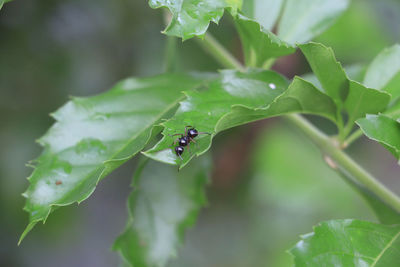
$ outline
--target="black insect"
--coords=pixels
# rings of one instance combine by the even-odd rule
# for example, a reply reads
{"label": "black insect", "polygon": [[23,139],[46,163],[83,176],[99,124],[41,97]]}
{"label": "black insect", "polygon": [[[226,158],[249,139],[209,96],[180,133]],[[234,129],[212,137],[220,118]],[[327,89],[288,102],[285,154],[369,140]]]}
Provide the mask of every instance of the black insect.
{"label": "black insect", "polygon": [[183,161],[183,158],[181,156],[184,151],[184,148],[181,146],[176,146],[175,148],[175,152],[177,156],[179,156]]}
{"label": "black insect", "polygon": [[178,146],[175,147],[175,152],[178,157],[182,160],[183,160],[182,155],[184,151],[184,147],[188,146],[187,147],[190,152],[190,144],[191,142],[195,143],[194,138],[198,136],[200,134],[209,134],[211,133],[203,132],[199,132],[192,126],[187,126],[186,125],[184,134],[180,133],[169,136],[173,136],[180,135],[180,137],[174,141],[173,145],[177,145],[175,144],[178,143]]}
{"label": "black insect", "polygon": [[[199,133],[198,132],[195,128],[192,128],[188,130],[187,133],[187,137],[191,139],[191,141],[195,141],[192,139],[196,137],[197,136],[198,136]],[[205,134],[210,134],[208,133],[202,133]]]}

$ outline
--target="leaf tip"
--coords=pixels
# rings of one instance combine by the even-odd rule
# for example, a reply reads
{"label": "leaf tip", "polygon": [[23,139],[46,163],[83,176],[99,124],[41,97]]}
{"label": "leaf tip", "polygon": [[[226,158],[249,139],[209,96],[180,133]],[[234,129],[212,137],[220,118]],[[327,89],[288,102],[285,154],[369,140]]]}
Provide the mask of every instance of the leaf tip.
{"label": "leaf tip", "polygon": [[29,162],[25,164],[25,166],[31,168],[35,169],[35,165],[34,165]]}
{"label": "leaf tip", "polygon": [[36,224],[38,222],[34,221],[32,222],[30,222],[25,229],[21,235],[17,244],[19,246],[26,236],[33,228]]}

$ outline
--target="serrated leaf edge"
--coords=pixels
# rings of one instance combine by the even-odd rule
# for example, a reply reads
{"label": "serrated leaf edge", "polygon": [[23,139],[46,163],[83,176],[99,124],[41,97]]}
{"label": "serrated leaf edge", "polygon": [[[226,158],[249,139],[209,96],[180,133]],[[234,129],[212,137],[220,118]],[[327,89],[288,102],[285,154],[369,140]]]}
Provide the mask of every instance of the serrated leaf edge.
{"label": "serrated leaf edge", "polygon": [[[285,41],[271,31],[267,29],[258,22],[256,20],[249,18],[246,16],[240,13],[238,13],[235,18],[241,20],[255,23],[256,24],[259,26],[259,31],[262,33],[267,35],[269,40],[270,44],[276,44],[279,46],[283,46],[287,48],[291,48],[296,49],[297,44],[291,44]],[[274,37],[280,41],[278,42],[273,42],[273,38],[271,38],[271,36]]]}
{"label": "serrated leaf edge", "polygon": [[[60,204],[61,203],[53,203],[49,204],[49,210],[44,218],[37,219],[30,221],[25,229],[19,238],[18,245],[20,245],[22,241],[38,222],[43,221],[44,225],[48,217],[55,207],[59,207],[66,206],[70,205],[76,202],[78,205],[89,197],[95,190],[99,182],[103,177],[108,165],[112,162],[123,161],[127,160],[131,158],[139,152],[138,150],[136,153],[126,157],[113,159],[114,156],[117,155],[127,147],[126,145],[120,149],[112,156],[110,160],[103,161],[102,165],[91,172],[87,175],[85,177],[89,176],[103,168],[96,181],[95,185],[92,190],[88,192],[78,200]],[[153,130],[159,124],[156,122],[160,121],[163,116],[176,106],[183,97],[183,96],[174,101],[171,105],[168,105],[160,115],[156,119],[155,117],[154,123],[150,124],[139,133],[131,137],[127,143],[128,144],[130,143],[139,136],[147,131],[151,128],[148,134],[146,143],[148,142],[150,137],[152,136]],[[47,143],[39,141],[39,144],[46,149]],[[22,195],[23,197],[27,198],[27,192],[29,189],[29,185],[28,188]],[[28,211],[26,204],[22,210]],[[29,181],[33,174],[33,173],[26,179]],[[35,169],[36,169],[36,166],[31,166]]]}
{"label": "serrated leaf edge", "polygon": [[[295,76],[290,84],[289,84],[287,89],[274,99],[271,103],[264,107],[260,107],[254,108],[241,104],[235,104],[231,106],[231,111],[222,116],[218,121],[214,130],[217,132],[219,132],[230,128],[220,128],[221,121],[235,112],[236,109],[243,108],[255,111],[266,111],[271,108],[271,106],[279,102],[281,98],[284,98],[287,91],[296,79],[299,79],[306,82],[311,84],[315,87],[312,83],[309,82],[298,76]],[[292,111],[283,113],[279,113],[265,118],[265,119],[284,115],[285,114],[295,113],[308,114],[313,114],[315,113],[304,111],[298,110],[294,110]],[[330,120],[335,123],[336,123],[335,118],[331,118],[330,116],[325,116],[318,114],[318,116],[321,116],[326,118]],[[323,92],[319,92],[329,98],[331,98]],[[259,119],[251,121],[245,123],[245,124],[253,122],[258,120]],[[235,127],[240,125],[235,125],[237,126],[232,126]],[[290,98],[294,98],[292,97],[287,97]]]}
{"label": "serrated leaf edge", "polygon": [[[300,241],[299,241],[291,248],[285,251],[289,254],[295,259],[296,257],[293,253],[292,251],[300,244],[305,240],[314,236],[317,228],[319,228],[323,226],[324,225],[329,225],[330,222],[334,222],[337,223],[339,222],[348,224],[354,222],[354,221],[358,221],[362,222],[363,220],[347,219],[341,219],[337,220],[329,221],[324,221],[317,224],[312,227],[312,232],[298,236],[300,237]],[[374,257],[374,261],[370,267],[374,267],[378,261],[395,240],[400,237],[400,229],[398,232],[383,249],[380,253],[375,259]],[[382,224],[366,221],[364,221],[373,224],[378,225],[382,225]],[[399,224],[395,225],[384,225],[388,227],[393,226],[399,226]]]}
{"label": "serrated leaf edge", "polygon": [[[165,125],[164,123],[169,120],[166,120],[158,125],[163,127],[162,133],[163,137],[160,141],[147,151],[140,152],[147,157],[160,162],[171,165],[179,165],[179,170],[186,166],[195,156],[197,157],[202,155],[208,151],[212,147],[213,138],[220,132],[230,128],[224,128],[220,128],[221,122],[228,116],[234,113],[235,109],[240,108],[245,108],[249,110],[255,110],[253,111],[262,110],[268,110],[271,106],[279,101],[285,94],[287,89],[278,96],[268,105],[264,107],[258,107],[254,108],[241,104],[234,104],[230,106],[231,111],[230,111],[225,114],[219,119],[215,125],[214,129],[210,136],[210,144],[203,150],[192,154],[183,164],[173,163],[166,161],[164,161],[157,157],[152,155],[150,152],[154,152],[151,150],[159,144],[166,136],[164,133]],[[297,111],[296,110],[286,113],[281,113],[267,117],[268,118],[276,117],[285,114],[293,113],[298,112],[304,114],[314,114],[311,112],[307,112]],[[183,91],[182,93],[187,97],[178,103],[180,104],[189,97],[192,91]],[[328,116],[321,116],[330,120],[335,123],[335,119]],[[300,77],[296,76],[293,80],[298,79],[305,81]],[[235,127],[243,124],[236,125],[229,127],[231,128]],[[293,82],[292,83],[288,84],[288,89]],[[319,93],[326,95],[323,91]],[[252,122],[253,121],[251,121],[244,123],[245,124]],[[313,84],[307,81],[306,81],[308,83]]]}
{"label": "serrated leaf edge", "polygon": [[[400,149],[384,141],[379,140],[374,137],[373,137],[365,131],[364,131],[362,126],[359,123],[357,119],[356,123],[360,128],[365,136],[366,136],[370,139],[379,143],[381,143],[387,146],[393,148],[400,156]],[[361,118],[358,120],[367,119],[372,116],[376,117],[380,116],[385,117],[391,120],[400,124],[400,122],[397,120],[396,120],[385,114],[380,113],[378,114],[367,114],[365,118]],[[400,165],[400,158],[398,162]]]}
{"label": "serrated leaf edge", "polygon": [[224,15],[226,10],[228,10],[232,15],[236,14],[237,10],[230,7],[221,8],[223,9],[221,14],[220,16],[211,18],[210,20],[205,27],[205,29],[201,31],[194,33],[187,34],[183,34],[182,30],[180,29],[178,34],[172,34],[168,32],[173,25],[172,24],[172,20],[177,19],[177,15],[173,14],[172,10],[167,6],[165,5],[160,5],[156,6],[152,5],[150,1],[149,2],[149,6],[153,9],[166,8],[171,15],[171,20],[165,28],[165,29],[160,32],[162,33],[169,36],[174,36],[180,38],[182,38],[182,41],[185,41],[194,37],[199,37],[200,39],[204,39],[204,37],[211,23],[212,22],[218,25],[220,20],[223,16]]}

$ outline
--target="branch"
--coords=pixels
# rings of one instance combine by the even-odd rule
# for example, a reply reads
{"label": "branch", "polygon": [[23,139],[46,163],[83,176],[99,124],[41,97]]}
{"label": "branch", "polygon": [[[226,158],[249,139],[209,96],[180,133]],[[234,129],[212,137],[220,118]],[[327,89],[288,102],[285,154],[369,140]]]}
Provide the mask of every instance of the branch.
{"label": "branch", "polygon": [[[309,122],[299,115],[293,114],[285,117],[300,129],[319,147],[322,152],[328,156],[338,165],[337,168],[342,168],[343,173],[351,178],[356,180],[372,192],[382,200],[391,206],[397,211],[400,212],[400,198],[381,183],[369,173],[360,166],[335,144],[334,140],[325,135]],[[335,169],[335,166],[330,166]]]}
{"label": "branch", "polygon": [[206,32],[204,39],[204,40],[197,38],[196,39],[198,43],[203,49],[214,57],[223,67],[233,69],[231,68],[236,69],[242,72],[246,71],[245,70],[245,67],[227,50],[210,34]]}
{"label": "branch", "polygon": [[362,133],[361,129],[359,129],[355,131],[344,141],[344,144],[343,142],[344,147],[347,147],[363,135],[363,131]]}
{"label": "branch", "polygon": [[[306,120],[300,115],[292,114],[285,117],[300,129],[319,147],[322,152],[328,156],[335,162],[330,166],[334,168],[338,167],[342,168],[343,173],[347,175],[349,178],[357,181],[389,205],[393,207],[396,211],[400,212],[400,198],[386,187],[360,166],[351,158],[330,138]],[[238,61],[215,39],[210,34],[206,34],[204,41],[199,41],[203,48],[208,52],[226,68],[234,68],[244,72],[245,67]],[[352,141],[357,138],[358,132],[354,137],[350,137],[347,142]],[[339,166],[335,166],[336,163]]]}

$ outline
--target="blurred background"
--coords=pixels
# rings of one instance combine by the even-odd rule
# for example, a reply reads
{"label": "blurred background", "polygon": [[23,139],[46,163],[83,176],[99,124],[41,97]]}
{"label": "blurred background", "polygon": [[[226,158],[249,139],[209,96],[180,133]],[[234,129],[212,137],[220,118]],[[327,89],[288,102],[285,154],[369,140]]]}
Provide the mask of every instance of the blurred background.
{"label": "blurred background", "polygon": [[[87,96],[105,91],[119,80],[128,76],[148,76],[163,72],[165,65],[167,37],[161,34],[163,20],[162,11],[150,9],[146,0],[45,0],[39,1],[17,0],[4,5],[0,13],[0,266],[64,267],[71,266],[118,266],[121,262],[118,255],[110,250],[111,244],[124,227],[127,216],[125,204],[136,159],[128,162],[101,182],[94,194],[79,206],[75,205],[58,210],[51,215],[45,225],[38,225],[18,248],[17,241],[29,218],[22,209],[24,200],[21,194],[28,186],[27,178],[32,170],[24,165],[39,155],[41,148],[35,142],[53,122],[48,114],[66,102],[70,95]],[[299,235],[312,231],[312,226],[323,220],[343,218],[376,219],[362,199],[324,164],[317,149],[295,129],[280,119],[272,119],[236,128],[218,136],[215,140],[212,152],[214,163],[212,182],[208,189],[209,205],[201,212],[197,225],[188,231],[178,258],[171,261],[169,266],[291,266],[291,256],[284,252],[295,244]],[[365,66],[381,49],[400,41],[400,0],[353,0],[349,9],[332,28],[315,40],[333,47],[339,60],[346,66]],[[399,167],[393,157],[377,144],[361,139],[350,148],[349,153],[394,191],[400,193]],[[214,60],[202,51],[195,41],[177,42],[176,66],[177,70],[203,70],[214,71],[220,68]],[[218,39],[241,59],[240,43],[229,17],[224,17],[219,26],[212,25],[211,30]],[[288,77],[308,72],[309,68],[301,54],[297,53],[277,62],[274,68]],[[333,131],[332,125],[324,120],[310,118],[328,132]]]}

